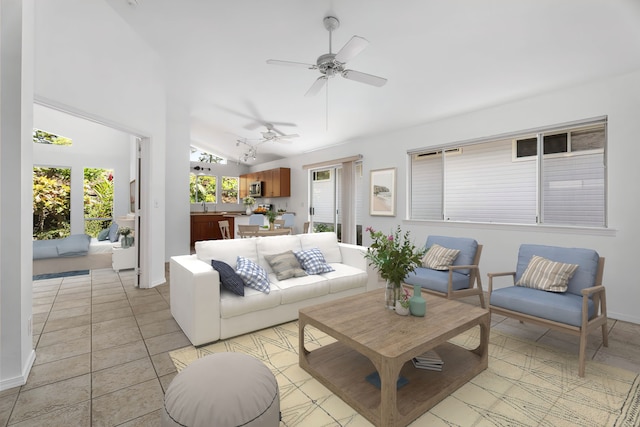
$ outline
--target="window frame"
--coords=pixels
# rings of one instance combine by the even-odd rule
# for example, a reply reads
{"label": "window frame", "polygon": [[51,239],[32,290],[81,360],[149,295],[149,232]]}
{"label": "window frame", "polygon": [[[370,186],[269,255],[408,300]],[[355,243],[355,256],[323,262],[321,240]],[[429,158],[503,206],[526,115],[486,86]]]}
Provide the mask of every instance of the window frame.
{"label": "window frame", "polygon": [[[407,200],[406,221],[430,221],[448,223],[456,222],[467,223],[500,224],[510,226],[541,226],[595,229],[608,229],[608,214],[607,193],[608,179],[606,166],[607,162],[607,116],[593,118],[549,126],[497,135],[435,146],[424,147],[407,151],[407,184],[406,188]],[[513,163],[525,161],[536,161],[536,180],[535,184],[536,202],[535,222],[501,221],[467,220],[458,218],[448,219],[447,200],[451,193],[445,192],[448,176],[446,166],[446,157],[441,154],[453,149],[475,146],[490,143],[507,142],[511,139],[511,157]],[[542,170],[544,161],[552,158],[573,157],[589,154],[601,154],[603,163],[602,175],[603,183],[599,190],[603,192],[602,198],[595,210],[599,224],[590,224],[545,222],[542,214],[544,189],[542,185]],[[538,141],[537,153],[542,148],[541,142],[544,135],[577,132],[602,128],[604,133],[603,148],[571,151],[571,139],[568,135],[567,152],[547,154],[541,158],[537,155],[515,158],[516,146],[516,140],[520,140],[535,136]],[[442,201],[439,215],[432,214],[427,218],[415,217],[422,212],[416,204],[413,188],[421,181],[415,181],[414,156],[421,154],[436,154],[442,165],[442,171],[436,171],[436,175],[440,176],[440,185],[442,189]],[[423,193],[419,192],[418,197]]]}

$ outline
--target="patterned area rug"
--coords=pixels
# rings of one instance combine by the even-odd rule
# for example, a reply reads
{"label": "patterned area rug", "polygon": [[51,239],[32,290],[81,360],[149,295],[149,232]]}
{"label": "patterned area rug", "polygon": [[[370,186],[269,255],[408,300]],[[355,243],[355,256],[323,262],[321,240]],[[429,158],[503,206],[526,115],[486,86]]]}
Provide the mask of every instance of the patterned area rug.
{"label": "patterned area rug", "polygon": [[[490,338],[489,367],[451,395],[413,422],[411,426],[556,426],[631,427],[640,425],[640,379],[635,373],[593,362],[587,362],[585,378],[577,376],[577,356],[492,330]],[[282,426],[372,426],[368,421],[298,366],[298,323],[293,322],[198,348],[189,347],[171,352],[170,356],[179,371],[198,358],[217,352],[242,352],[260,359],[272,370],[278,381],[281,397]],[[308,327],[306,341],[308,350],[335,341],[316,329]],[[479,327],[454,338],[453,343],[468,348],[475,348],[479,340]]]}

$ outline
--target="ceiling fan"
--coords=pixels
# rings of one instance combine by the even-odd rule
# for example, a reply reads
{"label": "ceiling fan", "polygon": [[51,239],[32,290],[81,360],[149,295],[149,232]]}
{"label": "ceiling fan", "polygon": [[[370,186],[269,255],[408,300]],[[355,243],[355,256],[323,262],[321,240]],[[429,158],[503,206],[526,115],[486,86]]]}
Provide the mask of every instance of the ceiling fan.
{"label": "ceiling fan", "polygon": [[310,64],[297,62],[276,60],[272,59],[267,60],[267,64],[301,67],[313,70],[319,70],[321,74],[312,85],[304,96],[312,96],[318,93],[326,84],[329,78],[339,75],[347,79],[379,87],[383,86],[387,81],[387,79],[373,75],[344,68],[346,63],[357,55],[368,46],[369,42],[365,38],[358,36],[353,36],[336,54],[332,53],[332,32],[339,27],[340,23],[336,17],[328,16],[323,19],[324,26],[329,32],[329,53],[323,54],[317,58],[316,64]]}
{"label": "ceiling fan", "polygon": [[251,159],[255,160],[257,155],[257,147],[265,142],[274,141],[285,143],[292,143],[288,139],[300,137],[298,134],[290,134],[288,135],[274,128],[272,124],[268,123],[265,123],[266,131],[261,132],[262,138],[254,139],[241,138],[236,141],[236,146],[243,144],[249,147],[247,152],[243,153],[240,157],[240,161],[247,162]]}
{"label": "ceiling fan", "polygon": [[286,143],[290,143],[289,139],[299,137],[299,134],[286,134],[274,128],[274,126],[270,123],[265,123],[266,131],[261,132],[262,137],[257,139],[250,139],[244,138],[239,142],[245,143],[250,142],[254,142],[253,146],[254,145],[258,145],[270,141],[274,141]]}

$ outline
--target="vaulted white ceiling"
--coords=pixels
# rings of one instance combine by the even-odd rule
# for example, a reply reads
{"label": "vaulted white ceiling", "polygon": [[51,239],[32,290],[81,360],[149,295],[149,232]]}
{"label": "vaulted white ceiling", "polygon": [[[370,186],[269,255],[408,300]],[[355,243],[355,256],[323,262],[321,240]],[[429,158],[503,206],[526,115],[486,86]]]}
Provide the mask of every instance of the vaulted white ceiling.
{"label": "vaulted white ceiling", "polygon": [[[634,0],[310,0],[106,0],[143,39],[166,60],[168,84],[178,100],[188,106],[192,121],[192,142],[200,148],[237,160],[247,146],[235,146],[238,138],[259,139],[266,122],[285,134],[300,134],[290,143],[271,141],[259,145],[257,163],[310,151],[369,135],[407,127],[613,75],[640,69],[640,1]],[[303,96],[320,74],[317,70],[269,65],[268,58],[315,64],[317,57],[329,52],[329,34],[322,24],[324,16],[336,16],[342,25],[332,34],[334,54],[354,35],[366,38],[371,44],[347,64],[347,68],[388,78],[387,84],[380,88],[338,77],[329,80],[328,93],[324,90],[313,97]]]}

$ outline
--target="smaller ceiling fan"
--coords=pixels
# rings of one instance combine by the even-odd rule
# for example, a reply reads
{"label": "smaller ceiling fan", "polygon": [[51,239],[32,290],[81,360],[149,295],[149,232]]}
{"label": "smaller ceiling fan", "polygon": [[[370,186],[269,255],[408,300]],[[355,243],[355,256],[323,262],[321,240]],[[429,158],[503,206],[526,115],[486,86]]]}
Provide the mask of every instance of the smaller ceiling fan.
{"label": "smaller ceiling fan", "polygon": [[316,64],[309,64],[297,62],[276,60],[272,59],[267,60],[267,64],[301,67],[313,70],[319,70],[322,75],[317,78],[305,95],[306,96],[312,96],[318,93],[325,85],[329,78],[339,75],[347,79],[379,87],[383,86],[388,79],[345,68],[346,63],[357,55],[368,46],[369,42],[365,38],[357,36],[353,36],[336,54],[332,53],[332,32],[339,27],[340,23],[336,17],[328,16],[323,19],[324,26],[329,32],[329,53],[323,54],[317,58]]}
{"label": "smaller ceiling fan", "polygon": [[299,134],[285,134],[279,130],[275,129],[273,125],[269,123],[265,123],[266,131],[261,131],[262,138],[254,140],[248,139],[244,139],[244,141],[252,141],[257,143],[256,145],[266,142],[270,141],[274,141],[286,143],[290,143],[289,139],[299,137]]}

